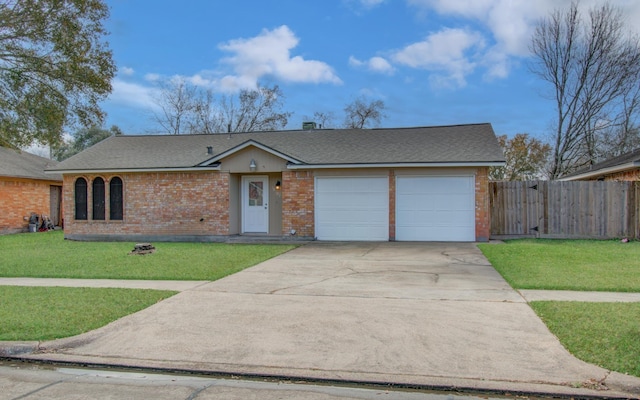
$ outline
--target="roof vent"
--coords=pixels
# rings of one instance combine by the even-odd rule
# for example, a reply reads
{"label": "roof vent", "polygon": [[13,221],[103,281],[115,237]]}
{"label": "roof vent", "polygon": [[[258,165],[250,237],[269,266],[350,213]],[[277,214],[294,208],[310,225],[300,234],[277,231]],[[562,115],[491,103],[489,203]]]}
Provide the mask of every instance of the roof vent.
{"label": "roof vent", "polygon": [[211,146],[207,146],[207,154],[212,155],[213,153],[213,147]]}
{"label": "roof vent", "polygon": [[314,122],[303,122],[302,127],[303,130],[315,130],[316,128],[316,123]]}

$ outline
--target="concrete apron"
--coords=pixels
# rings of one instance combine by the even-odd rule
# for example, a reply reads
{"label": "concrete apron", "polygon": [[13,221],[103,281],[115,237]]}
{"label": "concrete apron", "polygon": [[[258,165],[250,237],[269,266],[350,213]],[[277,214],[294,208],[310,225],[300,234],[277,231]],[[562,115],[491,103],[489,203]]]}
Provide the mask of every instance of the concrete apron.
{"label": "concrete apron", "polygon": [[184,292],[100,329],[71,338],[42,343],[39,351],[26,358],[104,364],[305,378],[533,392],[598,394],[590,388],[602,382],[613,390],[599,394],[640,393],[640,379],[626,377],[577,360],[567,352],[526,303],[495,271],[474,244],[426,243],[330,243],[314,242],[231,276]]}

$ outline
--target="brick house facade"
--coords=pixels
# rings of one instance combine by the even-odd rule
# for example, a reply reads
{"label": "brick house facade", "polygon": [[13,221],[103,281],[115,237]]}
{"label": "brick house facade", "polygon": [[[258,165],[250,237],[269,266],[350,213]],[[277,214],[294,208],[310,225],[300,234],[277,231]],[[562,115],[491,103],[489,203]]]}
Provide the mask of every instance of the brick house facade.
{"label": "brick house facade", "polygon": [[[425,215],[450,214],[454,219],[459,217],[454,205],[441,211],[423,208],[419,202],[415,209],[405,209],[410,202],[398,202],[401,194],[396,190],[399,179],[410,178],[418,182],[424,177],[424,186],[409,194],[410,200],[440,198],[448,192],[429,193],[431,182],[451,183],[468,190],[451,203],[463,202],[464,224],[471,225],[471,235],[461,236],[462,240],[486,241],[489,237],[488,167],[502,163],[503,158],[492,131],[482,127],[489,149],[487,159],[470,162],[378,162],[374,160],[366,165],[348,163],[304,163],[300,159],[307,154],[291,143],[304,132],[283,132],[254,134],[243,139],[240,134],[219,138],[226,135],[195,135],[191,137],[115,137],[93,147],[94,154],[86,154],[87,167],[70,162],[57,168],[64,176],[64,195],[65,237],[78,240],[143,240],[220,241],[234,235],[255,234],[305,239],[342,240],[319,234],[320,224],[340,226],[349,231],[349,221],[364,226],[348,240],[397,240],[402,229],[404,241],[410,228],[418,231],[426,229],[422,226],[407,228],[406,224],[425,217],[407,218],[406,214]],[[140,160],[132,153],[130,165],[99,165],[101,152],[125,152],[130,148],[145,149],[157,145],[158,149],[150,151],[157,159],[160,149],[177,147],[178,142],[183,148],[206,149],[195,162],[182,166],[136,165]],[[384,235],[372,238],[366,232],[379,228],[383,223]],[[328,133],[322,132],[309,137],[305,145],[312,145],[313,141]],[[319,192],[320,182],[337,186]],[[117,191],[115,196],[110,192],[111,182],[116,182]],[[329,211],[322,207],[321,201],[330,202]],[[111,206],[121,210],[112,215]],[[440,201],[440,207],[448,203],[446,198]],[[333,155],[348,160],[349,156]],[[442,230],[459,228],[444,226]],[[78,214],[78,207],[87,210]],[[148,163],[156,161],[150,157]]]}
{"label": "brick house facade", "polygon": [[584,180],[619,181],[640,181],[640,149],[635,150],[590,166],[562,177],[560,180],[565,181]]}
{"label": "brick house facade", "polygon": [[54,166],[57,162],[27,153],[0,147],[0,234],[27,232],[29,227],[29,218],[33,212],[39,216],[44,215],[50,217],[55,225],[62,225],[61,210],[62,176],[57,174],[53,175],[45,175],[44,169],[49,165]]}

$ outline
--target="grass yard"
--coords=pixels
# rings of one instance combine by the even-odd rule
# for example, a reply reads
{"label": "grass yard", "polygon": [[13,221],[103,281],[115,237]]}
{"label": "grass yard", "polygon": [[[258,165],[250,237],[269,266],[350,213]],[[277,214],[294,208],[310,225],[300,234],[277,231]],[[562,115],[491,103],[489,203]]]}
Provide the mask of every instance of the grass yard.
{"label": "grass yard", "polygon": [[62,231],[31,233],[0,236],[0,277],[80,278],[91,279],[102,279],[191,280],[215,280],[234,273],[285,252],[295,247],[291,245],[265,244],[181,243],[154,243],[157,252],[147,255],[127,255],[133,248],[134,243],[112,242],[80,242],[64,240]]}
{"label": "grass yard", "polygon": [[[640,292],[640,242],[622,243],[618,241],[525,239],[507,241],[503,244],[482,244],[478,246],[499,273],[516,289],[531,289],[628,292]],[[640,376],[640,303],[593,303],[579,302],[537,301],[529,304],[570,353],[583,360],[617,372]]]}
{"label": "grass yard", "polygon": [[25,341],[47,340],[72,336],[101,327],[117,319],[148,307],[177,293],[172,291],[90,288],[34,287],[0,286],[0,340],[10,341],[14,340]]}
{"label": "grass yard", "polygon": [[622,243],[616,240],[599,241],[595,240],[559,240],[525,239],[507,241],[503,244],[482,244],[478,246],[494,267],[513,288],[524,289],[633,292],[640,292],[640,242]]}
{"label": "grass yard", "polygon": [[541,301],[529,303],[531,306],[570,353],[585,361],[598,365],[604,368],[631,375],[640,376],[640,303],[593,303]]}

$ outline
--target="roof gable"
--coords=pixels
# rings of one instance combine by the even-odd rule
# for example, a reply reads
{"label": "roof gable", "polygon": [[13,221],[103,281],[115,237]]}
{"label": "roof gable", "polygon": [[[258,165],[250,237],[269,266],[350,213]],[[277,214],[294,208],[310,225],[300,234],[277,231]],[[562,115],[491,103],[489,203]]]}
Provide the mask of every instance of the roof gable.
{"label": "roof gable", "polygon": [[257,141],[251,139],[239,145],[221,153],[204,162],[199,165],[204,166],[209,166],[214,164],[220,161],[249,147],[255,147],[277,157],[281,158],[289,162],[296,164],[300,164],[301,162],[285,154],[275,150]]}

